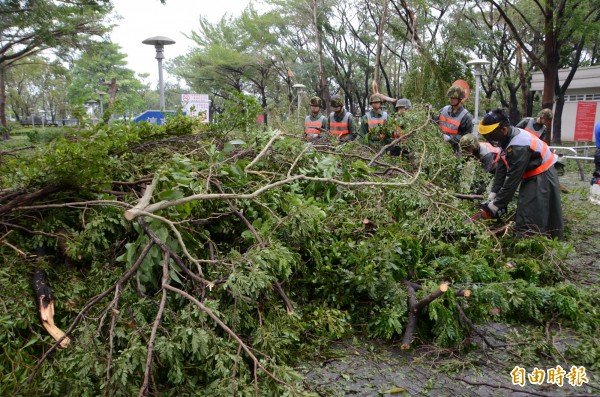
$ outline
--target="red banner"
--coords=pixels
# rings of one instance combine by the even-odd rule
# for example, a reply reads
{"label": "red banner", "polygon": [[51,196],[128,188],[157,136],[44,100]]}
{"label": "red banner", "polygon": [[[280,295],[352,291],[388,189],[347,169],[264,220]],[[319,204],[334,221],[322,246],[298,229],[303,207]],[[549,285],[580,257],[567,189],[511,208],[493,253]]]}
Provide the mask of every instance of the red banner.
{"label": "red banner", "polygon": [[593,134],[596,116],[597,106],[597,102],[588,102],[580,101],[577,106],[576,121],[574,135],[574,141],[578,142],[585,141],[583,142],[593,141]]}

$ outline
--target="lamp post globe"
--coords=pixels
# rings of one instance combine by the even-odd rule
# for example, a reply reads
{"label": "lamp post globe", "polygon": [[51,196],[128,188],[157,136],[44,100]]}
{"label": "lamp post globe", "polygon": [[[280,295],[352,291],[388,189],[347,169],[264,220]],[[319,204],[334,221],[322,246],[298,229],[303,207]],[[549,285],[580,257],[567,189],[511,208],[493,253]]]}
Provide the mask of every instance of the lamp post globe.
{"label": "lamp post globe", "polygon": [[156,52],[155,60],[156,58],[158,63],[159,79],[160,105],[160,110],[163,111],[165,110],[164,90],[163,76],[162,61],[164,58],[164,45],[170,45],[175,44],[175,41],[167,37],[163,36],[155,36],[146,39],[142,41],[143,44],[154,45]]}
{"label": "lamp post globe", "polygon": [[476,82],[475,97],[475,102],[474,123],[473,133],[478,136],[479,110],[479,94],[481,81],[482,71],[482,66],[489,64],[491,63],[485,59],[479,58],[470,60],[466,64],[473,68],[474,73]]}

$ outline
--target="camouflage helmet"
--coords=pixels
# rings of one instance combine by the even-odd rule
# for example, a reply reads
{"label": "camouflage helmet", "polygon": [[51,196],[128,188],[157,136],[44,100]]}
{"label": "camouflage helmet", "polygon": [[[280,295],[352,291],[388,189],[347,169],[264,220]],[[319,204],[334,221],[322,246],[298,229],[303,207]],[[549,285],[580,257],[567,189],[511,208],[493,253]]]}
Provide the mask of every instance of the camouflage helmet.
{"label": "camouflage helmet", "polygon": [[317,106],[321,107],[322,106],[322,102],[321,98],[317,96],[314,96],[310,98],[310,105],[313,106]]}
{"label": "camouflage helmet", "polygon": [[538,113],[538,117],[544,119],[548,120],[552,120],[553,116],[553,114],[552,110],[548,108],[544,108]]}
{"label": "camouflage helmet", "polygon": [[469,149],[473,150],[477,148],[478,144],[478,141],[474,134],[469,133],[462,136],[459,142],[460,149],[463,151],[469,151]]}
{"label": "camouflage helmet", "polygon": [[370,96],[369,102],[370,104],[380,102],[378,103],[382,103],[382,100],[379,95],[375,94],[374,94]]}
{"label": "camouflage helmet", "polygon": [[330,104],[333,107],[344,106],[344,102],[342,97],[338,95],[335,95],[331,97]]}
{"label": "camouflage helmet", "polygon": [[405,98],[401,98],[396,102],[395,107],[397,109],[401,107],[403,107],[407,109],[411,109],[412,107],[411,101],[410,100]]}
{"label": "camouflage helmet", "polygon": [[450,87],[447,93],[447,97],[453,99],[459,99],[461,100],[465,98],[466,94],[465,90],[461,86],[455,85]]}

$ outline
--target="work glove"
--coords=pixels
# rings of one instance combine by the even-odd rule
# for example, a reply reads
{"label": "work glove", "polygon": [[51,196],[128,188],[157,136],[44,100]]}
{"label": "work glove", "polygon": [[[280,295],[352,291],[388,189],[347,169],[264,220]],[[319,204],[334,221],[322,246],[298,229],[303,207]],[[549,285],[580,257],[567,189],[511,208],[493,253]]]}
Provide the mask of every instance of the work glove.
{"label": "work glove", "polygon": [[494,192],[490,192],[487,199],[488,202],[493,202],[497,195],[498,194]]}
{"label": "work glove", "polygon": [[495,205],[494,202],[483,202],[480,206],[480,211],[482,212],[484,219],[497,219],[501,217],[506,211],[506,208],[500,208]]}

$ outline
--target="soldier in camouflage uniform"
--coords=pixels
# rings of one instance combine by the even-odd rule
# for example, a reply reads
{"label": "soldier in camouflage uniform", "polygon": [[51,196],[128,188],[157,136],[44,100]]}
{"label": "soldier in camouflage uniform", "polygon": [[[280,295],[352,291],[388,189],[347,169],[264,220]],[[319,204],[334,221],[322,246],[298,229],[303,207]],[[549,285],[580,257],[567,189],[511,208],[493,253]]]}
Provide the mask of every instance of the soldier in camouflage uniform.
{"label": "soldier in camouflage uniform", "polygon": [[545,108],[540,111],[536,117],[527,117],[521,120],[515,127],[524,129],[544,141],[546,131],[550,129],[553,117],[552,110]]}
{"label": "soldier in camouflage uniform", "polygon": [[321,133],[326,132],[328,128],[328,121],[326,117],[322,113],[321,115],[322,102],[321,98],[317,96],[313,96],[310,100],[310,114],[305,117],[304,125],[304,129],[305,137],[308,141],[313,142],[317,140],[321,137]]}
{"label": "soldier in camouflage uniform", "polygon": [[365,144],[384,144],[389,143],[389,139],[381,129],[381,128],[388,119],[388,115],[387,112],[381,109],[382,101],[378,95],[375,94],[370,97],[369,105],[373,108],[364,115],[361,121],[360,132],[361,142]]}
{"label": "soldier in camouflage uniform", "polygon": [[344,101],[342,97],[338,95],[334,95],[331,99],[330,104],[333,111],[329,114],[329,123],[330,133],[336,137],[341,142],[345,142],[353,140],[356,138],[356,133],[352,114],[344,109]]}
{"label": "soldier in camouflage uniform", "polygon": [[461,87],[457,85],[450,87],[447,94],[450,104],[441,109],[437,118],[437,121],[441,131],[442,131],[444,140],[452,145],[453,149],[458,153],[460,138],[464,135],[472,132],[473,128],[472,115],[462,106],[462,101],[466,96],[466,91]]}

